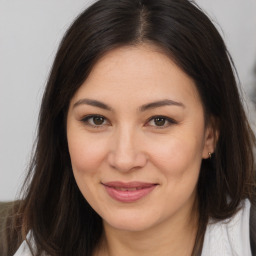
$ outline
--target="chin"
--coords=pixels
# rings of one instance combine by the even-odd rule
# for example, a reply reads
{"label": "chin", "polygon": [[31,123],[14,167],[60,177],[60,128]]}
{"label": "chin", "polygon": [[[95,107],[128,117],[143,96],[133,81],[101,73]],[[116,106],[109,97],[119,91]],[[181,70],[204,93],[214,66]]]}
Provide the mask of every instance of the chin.
{"label": "chin", "polygon": [[107,226],[115,229],[120,230],[131,232],[139,232],[147,230],[156,225],[160,222],[156,215],[154,214],[145,216],[145,212],[142,214],[135,213],[131,214],[122,214],[116,215],[118,214],[111,214],[113,215],[108,218],[107,216],[104,216],[103,221],[104,225],[108,225]]}
{"label": "chin", "polygon": [[[126,232],[141,232],[149,229],[154,225],[147,223],[143,223],[136,221],[132,220],[134,221],[126,221],[125,224],[122,220],[122,222],[108,222],[107,225],[114,229]],[[105,226],[105,221],[103,221],[103,222]]]}

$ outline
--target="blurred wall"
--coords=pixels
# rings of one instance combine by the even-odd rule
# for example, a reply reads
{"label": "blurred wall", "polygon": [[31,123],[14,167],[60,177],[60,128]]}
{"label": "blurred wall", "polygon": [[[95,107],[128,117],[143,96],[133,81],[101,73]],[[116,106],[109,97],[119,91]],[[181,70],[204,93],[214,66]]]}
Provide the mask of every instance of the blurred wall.
{"label": "blurred wall", "polygon": [[[41,97],[58,44],[63,34],[75,16],[94,0],[78,0],[74,1],[68,0],[41,0],[37,1],[29,0],[0,0],[0,200],[12,200],[16,198],[28,164],[31,150],[35,136],[37,118]],[[253,91],[253,79],[252,71],[256,56],[256,0],[197,0],[198,4],[209,14],[221,32],[234,59],[244,88],[248,95]]]}

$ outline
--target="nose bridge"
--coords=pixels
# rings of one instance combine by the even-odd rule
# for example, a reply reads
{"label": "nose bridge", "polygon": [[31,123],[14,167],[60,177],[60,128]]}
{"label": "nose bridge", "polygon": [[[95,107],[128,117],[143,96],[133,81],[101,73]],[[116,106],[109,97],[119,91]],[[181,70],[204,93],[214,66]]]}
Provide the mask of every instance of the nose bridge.
{"label": "nose bridge", "polygon": [[134,130],[131,126],[132,125],[124,125],[118,129],[115,140],[115,147],[114,151],[116,158],[117,161],[121,163],[125,163],[126,162],[127,164],[132,161],[136,154],[136,145],[135,138],[136,136]]}
{"label": "nose bridge", "polygon": [[123,171],[128,171],[135,168],[142,167],[145,163],[146,159],[142,151],[138,141],[139,133],[131,124],[124,124],[117,129],[114,135],[113,142],[113,147],[110,153],[110,164],[116,169]]}

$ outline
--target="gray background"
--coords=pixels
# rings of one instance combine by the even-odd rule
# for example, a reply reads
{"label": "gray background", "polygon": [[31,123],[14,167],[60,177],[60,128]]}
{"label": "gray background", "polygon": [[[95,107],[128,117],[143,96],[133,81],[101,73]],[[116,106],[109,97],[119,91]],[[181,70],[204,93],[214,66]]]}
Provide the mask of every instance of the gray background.
{"label": "gray background", "polygon": [[[73,1],[69,0],[42,0],[38,1],[30,0],[0,0],[0,200],[12,200],[19,197],[18,193],[29,161],[32,147],[36,132],[37,117],[41,98],[51,65],[61,38],[67,28],[74,18],[89,4],[94,0],[86,1],[79,0]],[[256,83],[253,70],[256,59],[256,0],[198,0],[196,1],[211,17],[224,38],[236,64],[246,97],[251,99]],[[256,117],[254,106],[247,100],[249,110],[250,120]]]}

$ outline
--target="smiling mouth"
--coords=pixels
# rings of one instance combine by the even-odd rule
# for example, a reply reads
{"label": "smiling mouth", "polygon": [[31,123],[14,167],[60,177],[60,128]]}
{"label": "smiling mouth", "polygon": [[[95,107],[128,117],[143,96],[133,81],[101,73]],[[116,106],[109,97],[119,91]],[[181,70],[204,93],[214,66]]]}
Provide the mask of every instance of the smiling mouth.
{"label": "smiling mouth", "polygon": [[133,202],[137,201],[145,197],[149,194],[155,189],[158,184],[151,183],[133,182],[126,183],[120,182],[109,182],[107,183],[102,183],[104,186],[108,194],[111,198],[120,202],[126,203]]}

